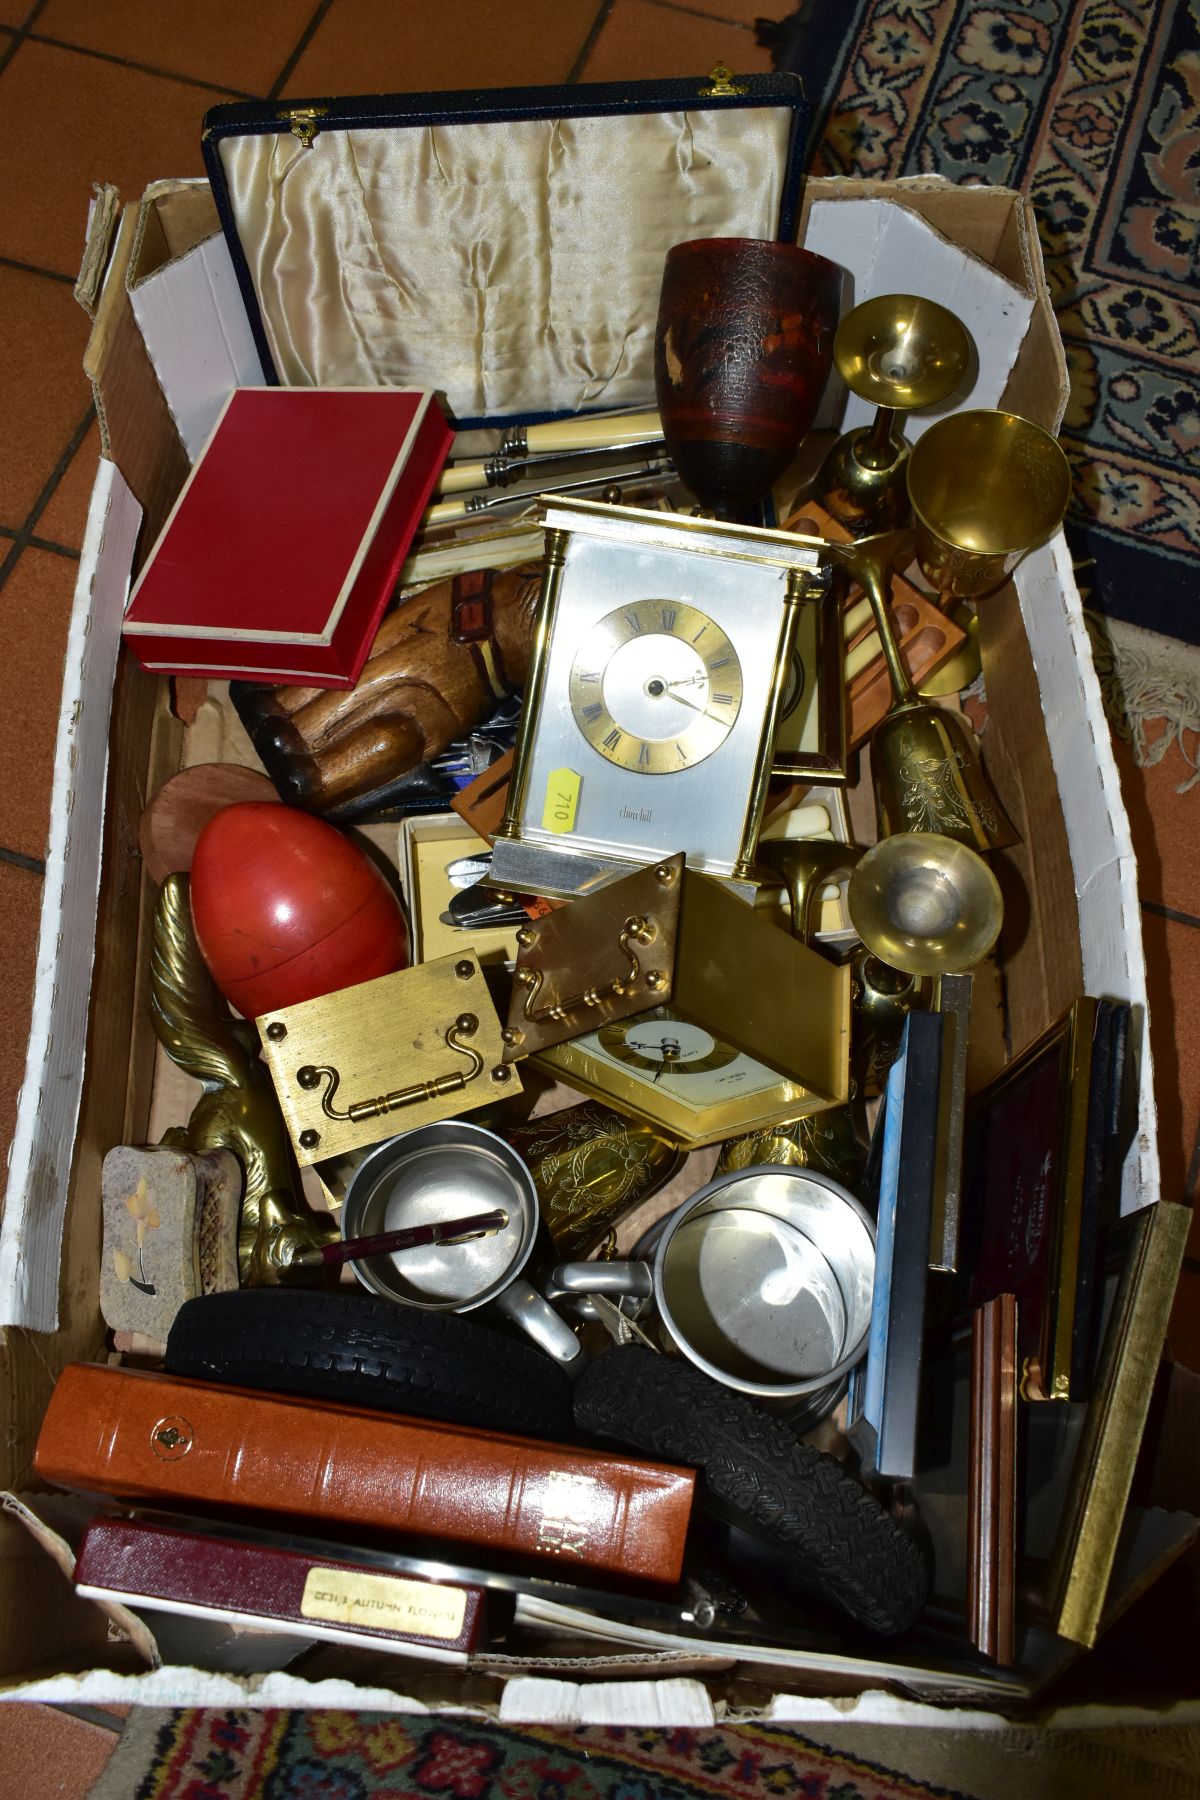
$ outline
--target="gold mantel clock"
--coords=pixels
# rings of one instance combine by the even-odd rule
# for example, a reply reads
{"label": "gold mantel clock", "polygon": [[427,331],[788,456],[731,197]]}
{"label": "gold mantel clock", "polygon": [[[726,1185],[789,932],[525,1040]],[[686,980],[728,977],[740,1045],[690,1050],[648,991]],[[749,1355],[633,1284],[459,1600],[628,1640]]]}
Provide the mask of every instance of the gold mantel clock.
{"label": "gold mantel clock", "polygon": [[[497,836],[489,886],[571,898],[638,867],[682,851],[690,868],[738,882],[750,880],[776,734],[791,671],[799,615],[822,604],[828,585],[814,546],[785,533],[580,500],[554,500],[545,506],[546,556],[538,626],[506,811]],[[814,755],[812,779],[822,779],[829,756]]]}

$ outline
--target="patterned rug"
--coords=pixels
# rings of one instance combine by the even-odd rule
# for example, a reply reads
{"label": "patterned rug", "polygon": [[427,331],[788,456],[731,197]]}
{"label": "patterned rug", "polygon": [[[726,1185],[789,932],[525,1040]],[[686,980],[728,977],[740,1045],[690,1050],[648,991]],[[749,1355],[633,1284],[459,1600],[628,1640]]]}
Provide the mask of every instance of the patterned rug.
{"label": "patterned rug", "polygon": [[1067,351],[1073,385],[1062,438],[1076,471],[1076,496],[1068,529],[1085,598],[1103,612],[1173,637],[1200,640],[1200,0],[1028,0],[998,6],[974,0],[808,0],[802,52],[790,63],[805,75],[816,118],[813,172],[883,177],[936,172],[958,182],[1010,185],[1028,191],[1036,208],[1050,288]]}
{"label": "patterned rug", "polygon": [[734,1795],[753,1800],[972,1800],[958,1789],[932,1787],[893,1771],[813,1745],[792,1732],[747,1725],[710,1730],[646,1728],[513,1729],[466,1720],[333,1711],[227,1711],[189,1709],[170,1712],[135,1711],[89,1800],[602,1800],[704,1800]]}

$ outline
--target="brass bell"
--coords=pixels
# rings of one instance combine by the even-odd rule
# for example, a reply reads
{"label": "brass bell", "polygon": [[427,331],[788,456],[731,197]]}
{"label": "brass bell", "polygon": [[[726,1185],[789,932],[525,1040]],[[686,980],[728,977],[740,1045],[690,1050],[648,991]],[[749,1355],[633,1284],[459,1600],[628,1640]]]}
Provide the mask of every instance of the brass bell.
{"label": "brass bell", "polygon": [[1019,835],[980,763],[973,731],[960,715],[920,699],[901,658],[891,623],[885,587],[892,564],[912,548],[909,533],[876,534],[849,545],[825,544],[830,559],[848,569],[863,588],[871,604],[895,698],[892,706],[871,738],[871,764],[880,836],[921,831],[940,833],[982,852],[1019,843]]}
{"label": "brass bell", "polygon": [[896,969],[923,976],[958,973],[971,969],[989,953],[998,938],[1004,913],[1000,887],[985,860],[967,845],[936,833],[915,831],[883,839],[863,856],[850,878],[847,899],[853,925],[871,952]]}
{"label": "brass bell", "polygon": [[878,407],[874,423],[845,433],[829,450],[812,484],[812,495],[840,522],[856,535],[893,529],[909,522],[911,511],[904,477],[910,449],[895,424],[898,413],[939,404],[957,388],[971,360],[972,338],[956,316],[937,303],[910,295],[881,295],[854,308],[841,322],[834,339],[833,360],[848,389]]}

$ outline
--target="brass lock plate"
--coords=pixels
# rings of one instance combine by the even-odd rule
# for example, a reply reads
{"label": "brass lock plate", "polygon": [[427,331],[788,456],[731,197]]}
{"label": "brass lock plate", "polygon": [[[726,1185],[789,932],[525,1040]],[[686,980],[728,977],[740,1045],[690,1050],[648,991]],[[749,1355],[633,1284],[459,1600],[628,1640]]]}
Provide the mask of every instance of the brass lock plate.
{"label": "brass lock plate", "polygon": [[504,1064],[501,1026],[474,951],[462,952],[263,1015],[256,1021],[281,1109],[299,1161],[308,1165],[521,1092],[518,1071]]}
{"label": "brass lock plate", "polygon": [[636,871],[517,930],[518,953],[508,1022],[504,1032],[505,1059],[515,1061],[671,999],[685,856],[678,854]]}

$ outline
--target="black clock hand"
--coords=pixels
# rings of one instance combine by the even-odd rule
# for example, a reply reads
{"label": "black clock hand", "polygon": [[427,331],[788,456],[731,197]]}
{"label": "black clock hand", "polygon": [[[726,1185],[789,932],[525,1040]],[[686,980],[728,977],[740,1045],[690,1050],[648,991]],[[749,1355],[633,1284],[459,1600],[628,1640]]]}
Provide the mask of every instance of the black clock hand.
{"label": "black clock hand", "polygon": [[673,693],[673,684],[668,684],[667,691],[672,691],[672,697],[704,716],[716,717],[706,705],[702,705],[690,697],[681,693]]}

